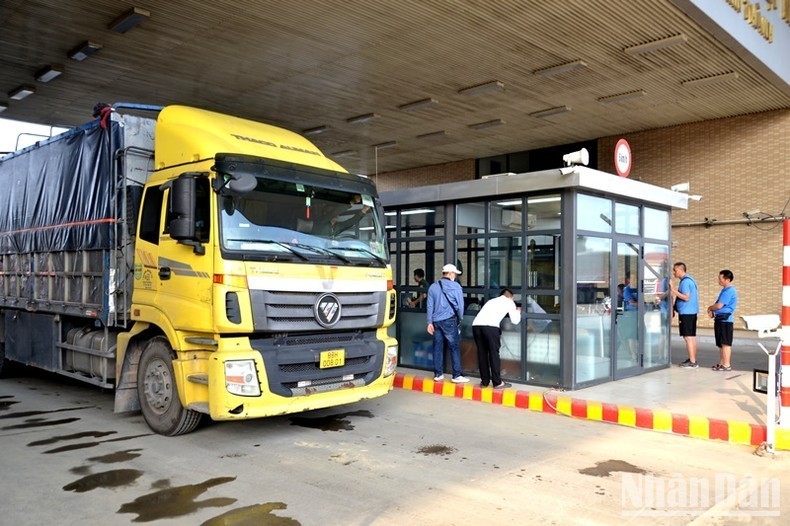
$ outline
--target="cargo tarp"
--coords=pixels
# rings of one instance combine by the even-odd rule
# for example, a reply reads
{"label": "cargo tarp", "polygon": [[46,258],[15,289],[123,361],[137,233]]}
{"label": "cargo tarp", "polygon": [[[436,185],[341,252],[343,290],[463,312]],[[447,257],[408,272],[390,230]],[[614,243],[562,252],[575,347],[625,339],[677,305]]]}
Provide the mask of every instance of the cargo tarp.
{"label": "cargo tarp", "polygon": [[0,159],[0,254],[52,252],[111,248],[113,225],[116,219],[113,214],[114,186],[112,172],[112,151],[121,147],[118,124],[110,121],[113,136],[110,142],[110,131],[100,127],[98,120],[56,137]]}

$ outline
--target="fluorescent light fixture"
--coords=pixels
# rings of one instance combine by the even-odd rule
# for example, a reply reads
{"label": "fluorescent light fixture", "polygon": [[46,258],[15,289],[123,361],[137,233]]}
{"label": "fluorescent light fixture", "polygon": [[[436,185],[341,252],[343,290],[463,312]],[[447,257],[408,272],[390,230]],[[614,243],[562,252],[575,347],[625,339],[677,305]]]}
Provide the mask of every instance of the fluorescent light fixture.
{"label": "fluorescent light fixture", "polygon": [[571,108],[567,106],[559,106],[535,112],[529,114],[530,117],[537,118],[544,118],[564,113],[571,111]]}
{"label": "fluorescent light fixture", "polygon": [[379,144],[374,144],[373,147],[376,150],[380,150],[395,147],[398,145],[397,141],[387,141],[389,142],[377,143]]}
{"label": "fluorescent light fixture", "polygon": [[34,86],[28,85],[22,85],[8,93],[9,98],[13,100],[21,100],[35,93],[36,89]]}
{"label": "fluorescent light fixture", "polygon": [[512,200],[499,202],[495,203],[500,206],[515,206],[520,205],[524,202],[520,199],[516,199]]}
{"label": "fluorescent light fixture", "polygon": [[84,41],[66,54],[72,59],[78,61],[83,61],[101,49],[102,49],[103,45],[99,43],[90,41]]}
{"label": "fluorescent light fixture", "polygon": [[327,130],[328,132],[329,127],[325,125],[320,126],[302,130],[301,134],[305,136],[316,135],[326,132]]}
{"label": "fluorescent light fixture", "polygon": [[684,34],[680,34],[673,36],[638,45],[631,46],[623,49],[624,53],[632,56],[652,52],[669,48],[687,42],[687,38]]}
{"label": "fluorescent light fixture", "polygon": [[690,88],[709,85],[738,79],[740,75],[736,72],[729,72],[725,73],[681,82],[681,85],[686,88]]}
{"label": "fluorescent light fixture", "polygon": [[544,197],[528,198],[527,203],[530,204],[536,204],[552,202],[557,202],[562,199],[558,196],[551,197]]}
{"label": "fluorescent light fixture", "polygon": [[40,82],[45,83],[50,81],[59,76],[63,73],[63,65],[53,64],[42,69],[36,73],[35,79]]}
{"label": "fluorescent light fixture", "polygon": [[431,140],[443,138],[447,136],[447,132],[443,130],[439,130],[441,131],[437,131],[419,135],[418,134],[417,139],[424,140]]}
{"label": "fluorescent light fixture", "polygon": [[533,74],[545,77],[549,77],[572,72],[587,66],[586,62],[582,60],[573,61],[550,67],[540,69],[533,71]]}
{"label": "fluorescent light fixture", "polygon": [[473,96],[495,92],[503,91],[505,87],[504,83],[496,80],[489,82],[461,89],[457,93],[467,96]]}
{"label": "fluorescent light fixture", "polygon": [[0,113],[8,109],[8,105],[4,103],[0,103]]}
{"label": "fluorescent light fixture", "polygon": [[114,20],[107,28],[111,30],[120,33],[125,33],[150,17],[150,11],[137,7],[133,7],[132,9],[126,12]]}
{"label": "fluorescent light fixture", "polygon": [[505,124],[505,121],[502,119],[495,119],[487,121],[468,125],[469,128],[477,130],[481,130],[494,127],[500,126]]}
{"label": "fluorescent light fixture", "polygon": [[335,157],[344,157],[353,155],[357,154],[355,150],[345,150],[336,152],[330,154],[330,156]]}
{"label": "fluorescent light fixture", "polygon": [[430,108],[439,103],[437,99],[431,98],[424,99],[408,103],[398,106],[398,109],[405,111],[414,111],[426,109]]}
{"label": "fluorescent light fixture", "polygon": [[[411,215],[424,214],[433,213],[436,211],[433,209],[421,208],[423,209],[419,209],[405,210],[401,211],[401,215]],[[397,215],[397,211],[392,211],[388,212],[385,212],[384,216],[393,216]]]}
{"label": "fluorescent light fixture", "polygon": [[640,89],[628,92],[606,96],[598,98],[597,101],[602,104],[615,104],[635,99],[640,98],[646,95],[645,91]]}
{"label": "fluorescent light fixture", "polygon": [[370,122],[379,117],[379,115],[375,113],[370,113],[366,114],[360,115],[347,119],[347,123],[352,124],[362,124]]}

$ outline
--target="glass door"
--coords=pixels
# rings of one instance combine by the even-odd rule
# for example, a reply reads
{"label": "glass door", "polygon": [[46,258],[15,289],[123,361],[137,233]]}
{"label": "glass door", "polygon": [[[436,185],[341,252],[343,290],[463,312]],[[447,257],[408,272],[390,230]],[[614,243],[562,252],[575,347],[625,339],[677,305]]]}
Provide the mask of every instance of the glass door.
{"label": "glass door", "polygon": [[615,379],[623,378],[640,373],[642,368],[642,348],[640,334],[640,322],[643,310],[643,293],[640,286],[640,271],[641,245],[630,242],[619,242],[616,246],[616,251],[617,303],[615,315],[615,328],[613,341],[614,349],[614,373]]}

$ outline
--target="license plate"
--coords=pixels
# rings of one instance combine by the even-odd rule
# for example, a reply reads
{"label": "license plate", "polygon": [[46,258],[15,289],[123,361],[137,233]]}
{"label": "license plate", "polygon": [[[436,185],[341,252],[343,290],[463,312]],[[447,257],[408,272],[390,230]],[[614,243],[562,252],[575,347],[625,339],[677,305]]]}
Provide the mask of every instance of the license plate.
{"label": "license plate", "polygon": [[323,351],[320,354],[320,369],[329,368],[343,366],[345,362],[345,352],[344,348],[339,350],[335,350]]}

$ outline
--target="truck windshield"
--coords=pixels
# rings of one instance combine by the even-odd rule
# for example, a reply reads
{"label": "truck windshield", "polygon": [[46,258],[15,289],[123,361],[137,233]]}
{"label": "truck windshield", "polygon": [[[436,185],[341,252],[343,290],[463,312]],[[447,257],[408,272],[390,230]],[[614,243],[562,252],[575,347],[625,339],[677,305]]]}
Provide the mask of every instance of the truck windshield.
{"label": "truck windshield", "polygon": [[301,262],[379,266],[386,265],[388,258],[386,240],[381,220],[381,206],[373,195],[334,188],[326,188],[304,182],[296,182],[258,177],[257,188],[241,197],[218,196],[220,207],[220,230],[223,251],[231,258],[296,261]]}

